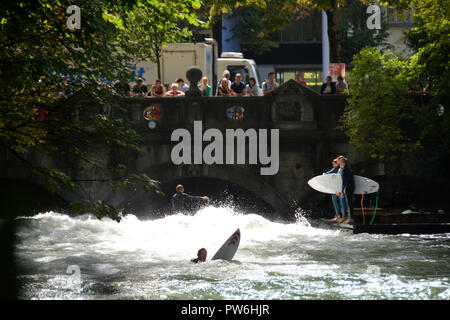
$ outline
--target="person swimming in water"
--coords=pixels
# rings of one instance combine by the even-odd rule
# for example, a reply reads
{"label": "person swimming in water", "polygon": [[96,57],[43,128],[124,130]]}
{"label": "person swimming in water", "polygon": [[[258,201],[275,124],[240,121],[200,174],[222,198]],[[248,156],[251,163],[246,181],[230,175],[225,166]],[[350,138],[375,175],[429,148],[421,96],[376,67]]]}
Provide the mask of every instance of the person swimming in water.
{"label": "person swimming in water", "polygon": [[197,258],[191,259],[191,262],[196,263],[201,262],[205,262],[207,255],[207,250],[204,248],[202,248],[198,250],[197,254]]}
{"label": "person swimming in water", "polygon": [[184,193],[184,187],[180,184],[176,186],[176,192],[172,197],[171,201],[172,203],[172,207],[175,212],[180,211],[184,211],[190,209],[191,209],[191,203],[197,200],[209,201],[209,197],[205,196],[192,196],[188,194]]}

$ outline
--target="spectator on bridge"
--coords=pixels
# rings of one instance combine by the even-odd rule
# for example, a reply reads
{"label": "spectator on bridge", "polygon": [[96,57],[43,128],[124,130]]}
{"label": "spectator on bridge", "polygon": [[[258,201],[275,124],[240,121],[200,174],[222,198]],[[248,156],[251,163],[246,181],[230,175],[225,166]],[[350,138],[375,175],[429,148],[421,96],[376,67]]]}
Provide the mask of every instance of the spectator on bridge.
{"label": "spectator on bridge", "polygon": [[177,77],[176,82],[179,88],[179,90],[183,92],[184,94],[189,88],[189,86],[185,84],[184,80],[182,78],[178,78]]}
{"label": "spectator on bridge", "polygon": [[202,93],[202,96],[211,96],[212,87],[208,84],[208,79],[207,77],[203,77],[201,82],[198,86]]}
{"label": "spectator on bridge", "polygon": [[224,78],[226,78],[228,81],[228,87],[231,87],[232,82],[231,84],[230,77],[231,75],[229,70],[225,70],[223,73],[223,77],[218,82],[216,92],[216,96],[220,95],[218,90],[222,83],[222,79]]}
{"label": "spectator on bridge", "polygon": [[429,82],[425,82],[419,79],[416,82],[415,88],[411,88],[408,92],[412,94],[416,94],[425,95],[430,93],[430,84]]}
{"label": "spectator on bridge", "polygon": [[302,76],[300,72],[297,72],[295,77],[296,81],[306,87],[307,85],[306,81],[302,79]]}
{"label": "spectator on bridge", "polygon": [[348,94],[348,86],[343,77],[339,75],[337,79],[338,81],[335,86],[336,86],[336,94]]}
{"label": "spectator on bridge", "polygon": [[249,84],[246,85],[246,89],[247,95],[252,96],[258,96],[259,94],[259,86],[256,82],[255,78],[253,77],[252,76],[249,80]]}
{"label": "spectator on bridge", "polygon": [[246,94],[246,88],[245,83],[242,82],[242,77],[240,73],[237,73],[235,77],[235,81],[231,86],[231,88],[233,95],[241,96],[245,96]]}
{"label": "spectator on bridge", "polygon": [[229,86],[229,81],[227,78],[223,78],[221,82],[221,84],[218,88],[218,95],[221,96],[230,96],[233,94],[231,89]]}
{"label": "spectator on bridge", "polygon": [[178,85],[177,83],[173,83],[171,86],[171,90],[166,93],[166,96],[184,96],[185,94],[181,91],[179,90]]}
{"label": "spectator on bridge", "polygon": [[275,72],[270,72],[268,75],[268,79],[262,83],[262,88],[264,95],[268,94],[276,88],[278,87],[278,83],[275,80]]}
{"label": "spectator on bridge", "polygon": [[133,91],[134,96],[147,96],[148,94],[148,89],[144,82],[142,78],[138,78],[137,84],[134,86]]}
{"label": "spectator on bridge", "polygon": [[332,82],[332,77],[327,75],[326,82],[322,84],[320,92],[322,94],[335,94],[336,92],[336,86],[334,82]]}
{"label": "spectator on bridge", "polygon": [[165,94],[165,89],[163,85],[161,84],[161,80],[157,79],[156,78],[154,86],[153,84],[151,90],[151,96],[164,96]]}
{"label": "spectator on bridge", "polygon": [[130,96],[130,94],[131,90],[127,80],[122,76],[117,80],[115,81],[114,86],[115,91],[120,95],[126,96]]}

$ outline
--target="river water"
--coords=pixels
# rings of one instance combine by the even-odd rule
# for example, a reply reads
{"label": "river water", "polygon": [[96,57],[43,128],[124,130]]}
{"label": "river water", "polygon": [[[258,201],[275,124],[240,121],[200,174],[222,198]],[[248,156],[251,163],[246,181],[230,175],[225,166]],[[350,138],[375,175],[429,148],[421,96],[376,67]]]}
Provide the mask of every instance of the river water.
{"label": "river water", "polygon": [[[19,277],[22,284],[21,299],[410,299],[450,299],[450,234],[432,235],[369,235],[313,228],[304,223],[285,223],[273,222],[255,214],[241,214],[229,208],[206,207],[192,216],[179,214],[151,220],[127,214],[119,224],[106,218],[101,221],[90,215],[74,217],[52,212],[44,213],[31,217],[20,217],[17,235],[16,260],[21,269]],[[238,227],[241,231],[240,246],[232,262],[209,260],[223,243]],[[189,262],[202,246],[208,250],[207,262],[196,264]]]}

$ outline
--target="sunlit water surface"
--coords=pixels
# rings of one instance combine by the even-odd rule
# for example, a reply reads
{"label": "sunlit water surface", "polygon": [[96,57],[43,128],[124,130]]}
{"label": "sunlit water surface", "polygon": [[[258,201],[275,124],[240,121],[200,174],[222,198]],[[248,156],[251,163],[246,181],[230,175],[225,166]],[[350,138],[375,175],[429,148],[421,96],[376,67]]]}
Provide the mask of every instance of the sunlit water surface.
{"label": "sunlit water surface", "polygon": [[[302,223],[284,223],[272,222],[258,215],[238,213],[229,208],[208,207],[192,215],[174,215],[150,221],[127,214],[120,223],[105,219],[101,221],[90,215],[74,217],[52,212],[20,218],[16,251],[17,264],[22,267],[19,276],[22,286],[21,299],[450,299],[450,235],[369,235],[313,228]],[[209,260],[223,243],[238,227],[242,231],[240,246],[232,262]],[[208,262],[196,264],[190,262],[200,247],[208,249]]]}

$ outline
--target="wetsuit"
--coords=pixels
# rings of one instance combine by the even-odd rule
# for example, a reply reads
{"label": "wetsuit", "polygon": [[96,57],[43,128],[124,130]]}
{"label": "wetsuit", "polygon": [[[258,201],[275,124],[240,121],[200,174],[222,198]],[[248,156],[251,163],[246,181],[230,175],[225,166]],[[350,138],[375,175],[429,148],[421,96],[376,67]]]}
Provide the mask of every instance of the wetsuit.
{"label": "wetsuit", "polygon": [[[341,207],[339,198],[336,194],[332,194],[332,200],[335,211],[335,217],[337,217],[341,215]],[[339,172],[339,167],[335,167],[337,168],[333,168],[327,172],[322,173],[324,174],[334,174]]]}
{"label": "wetsuit", "polygon": [[172,208],[175,212],[180,211],[184,211],[192,209],[192,203],[196,200],[203,200],[202,197],[196,196],[192,196],[185,193],[179,192],[178,192],[172,196],[172,201],[171,199],[172,204]]}
{"label": "wetsuit", "polygon": [[[353,207],[352,198],[355,187],[354,176],[351,170],[346,165],[340,172],[342,179],[342,188],[341,192],[344,194],[344,198],[340,198],[341,204],[343,211],[344,217],[353,217]],[[348,207],[348,212],[347,210]]]}
{"label": "wetsuit", "polygon": [[190,260],[192,261],[191,262],[195,263],[202,262],[198,259],[200,258],[195,258]]}

